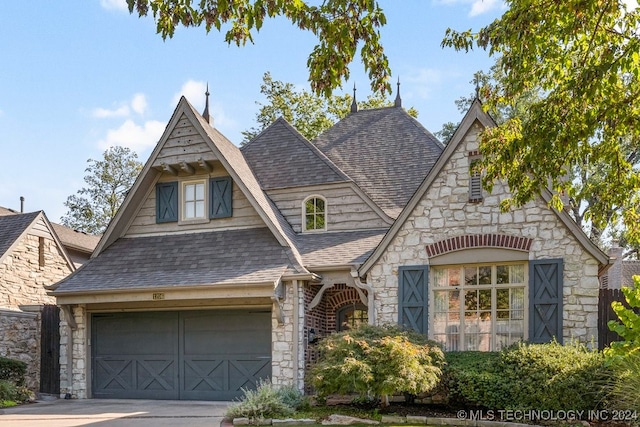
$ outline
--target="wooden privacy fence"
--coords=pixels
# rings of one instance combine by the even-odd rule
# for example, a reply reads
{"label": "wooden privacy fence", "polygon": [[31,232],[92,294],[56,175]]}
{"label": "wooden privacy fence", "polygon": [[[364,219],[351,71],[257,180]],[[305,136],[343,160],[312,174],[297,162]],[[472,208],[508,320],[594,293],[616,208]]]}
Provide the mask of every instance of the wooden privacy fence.
{"label": "wooden privacy fence", "polygon": [[[625,299],[621,290],[617,289],[600,289],[599,294],[598,327],[598,337],[599,349],[601,350],[608,346],[611,342],[618,341],[622,339],[617,333],[610,331],[607,325],[610,320],[618,320],[616,315],[611,307],[611,303],[615,301],[621,302],[626,308],[630,308]],[[640,312],[639,308],[634,311]]]}

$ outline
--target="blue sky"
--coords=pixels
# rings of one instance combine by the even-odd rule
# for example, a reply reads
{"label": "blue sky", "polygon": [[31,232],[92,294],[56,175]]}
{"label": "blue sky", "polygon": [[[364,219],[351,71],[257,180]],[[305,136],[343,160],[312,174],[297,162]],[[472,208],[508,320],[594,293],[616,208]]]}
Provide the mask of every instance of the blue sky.
{"label": "blue sky", "polygon": [[[225,44],[222,34],[213,31],[207,35],[203,28],[179,29],[173,38],[165,41],[156,33],[154,20],[129,14],[124,0],[33,0],[29,2],[0,1],[3,24],[0,28],[0,159],[0,206],[19,210],[21,196],[25,196],[25,211],[44,210],[50,220],[57,222],[65,212],[64,201],[82,187],[88,159],[101,159],[103,150],[113,145],[128,146],[137,152],[141,161],[145,161],[161,135],[181,94],[202,112],[206,83],[211,91],[210,106],[215,127],[238,145],[242,139],[241,132],[254,126],[263,75],[268,70],[273,78],[308,89],[306,60],[315,43],[313,36],[300,31],[283,19],[268,21],[254,39],[254,44],[239,48]],[[488,70],[493,61],[485,51],[461,53],[439,47],[446,28],[479,29],[504,12],[502,0],[379,0],[387,16],[387,25],[381,29],[382,41],[395,79],[400,77],[403,105],[419,110],[418,120],[434,133],[446,122],[461,119],[454,100],[473,91],[470,81],[477,70]],[[358,99],[364,99],[370,92],[368,79],[357,58],[351,66],[351,78],[343,87],[348,92],[356,83]]]}

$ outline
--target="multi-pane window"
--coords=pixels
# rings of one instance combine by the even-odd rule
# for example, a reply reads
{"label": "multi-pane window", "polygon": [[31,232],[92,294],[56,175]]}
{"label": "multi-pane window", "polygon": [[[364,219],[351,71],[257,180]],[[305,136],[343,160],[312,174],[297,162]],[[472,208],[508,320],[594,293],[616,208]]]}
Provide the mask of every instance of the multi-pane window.
{"label": "multi-pane window", "polygon": [[205,181],[191,181],[183,183],[183,192],[182,196],[183,202],[183,213],[182,218],[186,220],[205,218]]}
{"label": "multi-pane window", "polygon": [[432,285],[433,299],[432,324],[431,331],[434,339],[441,342],[447,351],[464,351],[468,350],[495,351],[525,338],[525,263],[509,264],[438,266],[432,268]]}
{"label": "multi-pane window", "polygon": [[337,330],[340,331],[354,329],[361,325],[368,323],[368,312],[366,307],[361,304],[357,304],[344,307],[337,313]]}
{"label": "multi-pane window", "polygon": [[306,231],[317,230],[326,230],[326,203],[324,199],[320,197],[309,197],[304,204],[304,226]]}

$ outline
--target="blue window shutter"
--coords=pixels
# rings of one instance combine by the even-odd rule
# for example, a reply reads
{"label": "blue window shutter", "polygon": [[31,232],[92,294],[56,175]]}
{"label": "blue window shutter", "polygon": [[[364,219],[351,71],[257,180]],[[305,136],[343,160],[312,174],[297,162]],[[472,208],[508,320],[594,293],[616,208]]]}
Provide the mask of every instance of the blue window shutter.
{"label": "blue window shutter", "polygon": [[174,222],[178,221],[178,181],[172,182],[158,183],[156,186],[156,223]]}
{"label": "blue window shutter", "polygon": [[425,265],[423,266],[405,266],[399,267],[398,309],[399,317],[398,325],[409,328],[426,335],[428,331],[428,278],[429,266]]}
{"label": "blue window shutter", "polygon": [[222,177],[220,178],[212,178],[210,181],[210,218],[214,219],[217,218],[226,218],[232,216],[232,204],[233,182],[231,177]]}
{"label": "blue window shutter", "polygon": [[555,338],[561,344],[563,337],[562,323],[563,283],[563,259],[544,259],[529,261],[529,341],[535,343],[551,342]]}

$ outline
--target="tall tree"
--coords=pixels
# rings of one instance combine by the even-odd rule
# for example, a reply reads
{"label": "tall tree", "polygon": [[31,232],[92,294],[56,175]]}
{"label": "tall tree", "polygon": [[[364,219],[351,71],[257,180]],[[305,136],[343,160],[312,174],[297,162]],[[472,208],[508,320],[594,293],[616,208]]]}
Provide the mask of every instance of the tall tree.
{"label": "tall tree", "polygon": [[87,159],[89,165],[85,170],[86,174],[84,178],[86,185],[75,194],[68,197],[65,205],[68,209],[67,213],[61,219],[62,224],[77,230],[92,234],[100,234],[104,231],[116,213],[127,193],[135,181],[143,165],[137,159],[137,154],[128,148],[115,146],[104,151],[102,160]]}
{"label": "tall tree", "polygon": [[371,81],[373,92],[387,92],[391,89],[389,84],[390,68],[380,40],[379,28],[386,24],[386,18],[377,0],[326,0],[315,6],[311,0],[236,0],[232,1],[194,0],[127,0],[130,13],[137,12],[139,16],[153,15],[158,32],[163,38],[172,37],[177,27],[181,25],[187,27],[204,25],[207,32],[214,28],[220,32],[226,24],[225,42],[243,46],[248,41],[253,42],[253,32],[260,30],[266,18],[282,16],[302,30],[309,31],[317,37],[318,43],[309,56],[307,63],[310,72],[309,79],[314,93],[327,95],[349,78],[349,65],[353,60],[359,44],[361,59]]}
{"label": "tall tree", "polygon": [[[275,121],[279,117],[283,117],[308,139],[312,140],[318,135],[349,114],[353,97],[348,94],[340,96],[334,95],[326,97],[319,96],[303,89],[298,91],[293,84],[274,80],[269,72],[263,74],[263,81],[260,92],[266,97],[267,103],[256,102],[261,107],[256,115],[257,126],[242,132],[244,139],[242,144],[246,143]],[[368,96],[366,100],[356,102],[359,109],[380,108],[394,104],[379,92]],[[411,107],[407,112],[414,117],[418,116],[418,111]]]}
{"label": "tall tree", "polygon": [[[635,167],[640,138],[640,14],[637,8],[628,8],[624,0],[566,0],[559,2],[536,0],[507,0],[508,9],[503,16],[477,32],[448,30],[442,45],[465,51],[477,46],[500,58],[499,66],[503,75],[502,90],[492,94],[486,99],[489,109],[500,103],[510,104],[532,88],[539,88],[544,96],[529,106],[526,116],[510,118],[496,127],[483,132],[480,148],[484,154],[485,184],[489,189],[496,179],[506,179],[512,192],[512,198],[502,201],[503,209],[522,205],[533,198],[541,189],[551,187],[555,194],[552,204],[557,208],[562,208],[561,193],[573,196],[586,192],[597,196],[584,215],[599,229],[604,229],[607,223],[621,219],[630,240],[640,241],[640,171]],[[599,174],[585,176],[579,188],[571,178],[572,169],[587,166]]]}

